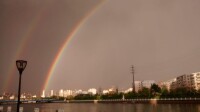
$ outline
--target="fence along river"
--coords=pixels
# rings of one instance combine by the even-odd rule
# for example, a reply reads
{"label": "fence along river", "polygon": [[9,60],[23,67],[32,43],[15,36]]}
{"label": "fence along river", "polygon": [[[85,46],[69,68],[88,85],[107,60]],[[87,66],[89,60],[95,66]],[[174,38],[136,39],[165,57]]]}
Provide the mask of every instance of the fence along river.
{"label": "fence along river", "polygon": [[[107,100],[103,102],[98,102],[92,101],[94,102],[89,101],[83,102],[85,101],[67,102],[68,101],[63,102],[45,103],[25,103],[21,104],[20,112],[200,112],[200,106],[199,99],[194,100],[190,99],[183,99],[185,98],[181,99],[187,102],[184,103],[180,103],[180,100],[176,99],[172,100],[167,100],[170,101],[175,101],[173,102],[158,103],[158,102],[163,100],[147,99],[138,99],[138,101],[142,101],[144,102],[136,103],[138,102],[131,103],[124,101],[125,102],[121,102],[118,100]],[[11,103],[13,104],[1,104],[0,107],[0,112],[16,112],[16,103]],[[197,103],[192,103],[187,101],[192,101]],[[151,102],[151,103],[148,102],[152,101]]]}

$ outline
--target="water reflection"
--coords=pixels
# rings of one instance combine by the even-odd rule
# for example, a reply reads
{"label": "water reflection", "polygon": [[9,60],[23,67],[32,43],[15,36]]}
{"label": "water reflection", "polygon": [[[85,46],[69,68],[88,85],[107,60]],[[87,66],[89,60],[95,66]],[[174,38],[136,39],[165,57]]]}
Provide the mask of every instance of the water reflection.
{"label": "water reflection", "polygon": [[[64,103],[52,103],[50,104],[24,104],[20,105],[22,106],[24,110],[23,112],[34,112],[34,108],[39,108],[40,112],[56,112],[56,110],[61,109],[65,110],[63,111],[66,112],[200,112],[200,104],[105,104],[81,103],[72,103],[68,104]],[[3,112],[7,112],[6,108],[7,109],[10,106],[12,107],[12,111],[10,112],[15,112],[16,108],[16,105],[0,105],[3,107]]]}

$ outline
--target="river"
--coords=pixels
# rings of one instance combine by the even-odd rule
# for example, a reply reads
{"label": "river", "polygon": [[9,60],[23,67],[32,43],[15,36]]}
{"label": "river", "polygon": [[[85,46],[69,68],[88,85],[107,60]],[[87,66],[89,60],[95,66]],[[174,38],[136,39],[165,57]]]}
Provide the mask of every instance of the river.
{"label": "river", "polygon": [[[34,111],[35,108],[39,108],[39,112],[57,112],[55,111],[59,109],[63,112],[200,112],[200,104],[153,104],[124,104],[100,103],[97,104],[93,103],[47,103],[45,104],[22,104],[21,107],[23,107],[23,112],[34,112]],[[7,112],[7,108],[11,108],[11,112],[16,112],[16,105],[0,105],[0,108],[3,108],[3,112]]]}

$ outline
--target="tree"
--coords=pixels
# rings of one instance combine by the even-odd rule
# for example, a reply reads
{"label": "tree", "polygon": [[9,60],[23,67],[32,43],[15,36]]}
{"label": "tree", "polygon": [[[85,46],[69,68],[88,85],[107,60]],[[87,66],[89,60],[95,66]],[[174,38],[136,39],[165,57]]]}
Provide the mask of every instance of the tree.
{"label": "tree", "polygon": [[164,87],[164,88],[161,89],[161,96],[159,97],[164,98],[168,98],[169,97],[169,93],[168,89]]}
{"label": "tree", "polygon": [[134,99],[138,97],[138,94],[134,92],[134,94],[132,91],[124,94],[126,100],[127,99]]}
{"label": "tree", "polygon": [[122,93],[110,93],[102,95],[101,94],[101,99],[122,99],[123,95]]}
{"label": "tree", "polygon": [[170,97],[179,98],[191,97],[190,94],[190,89],[186,87],[179,87],[181,88],[177,88],[175,89],[170,91]]}
{"label": "tree", "polygon": [[79,94],[75,96],[74,99],[77,100],[92,100],[96,99],[96,95],[86,94]]}
{"label": "tree", "polygon": [[200,89],[199,89],[195,92],[197,92],[196,97],[200,98]]}
{"label": "tree", "polygon": [[144,87],[139,91],[138,92],[138,97],[143,98],[151,98],[150,89],[145,87]]}
{"label": "tree", "polygon": [[156,84],[152,84],[150,89],[152,96],[155,96],[153,97],[158,96],[159,96],[159,95],[161,92],[161,88]]}

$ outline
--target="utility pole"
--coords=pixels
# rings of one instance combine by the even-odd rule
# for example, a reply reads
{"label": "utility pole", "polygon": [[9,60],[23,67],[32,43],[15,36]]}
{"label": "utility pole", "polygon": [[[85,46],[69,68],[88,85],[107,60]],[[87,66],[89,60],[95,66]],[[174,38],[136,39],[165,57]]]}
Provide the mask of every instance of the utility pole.
{"label": "utility pole", "polygon": [[134,81],[135,83],[134,76],[134,66],[132,64],[131,69],[131,71],[133,76],[132,89],[133,94],[135,91],[135,85]]}

